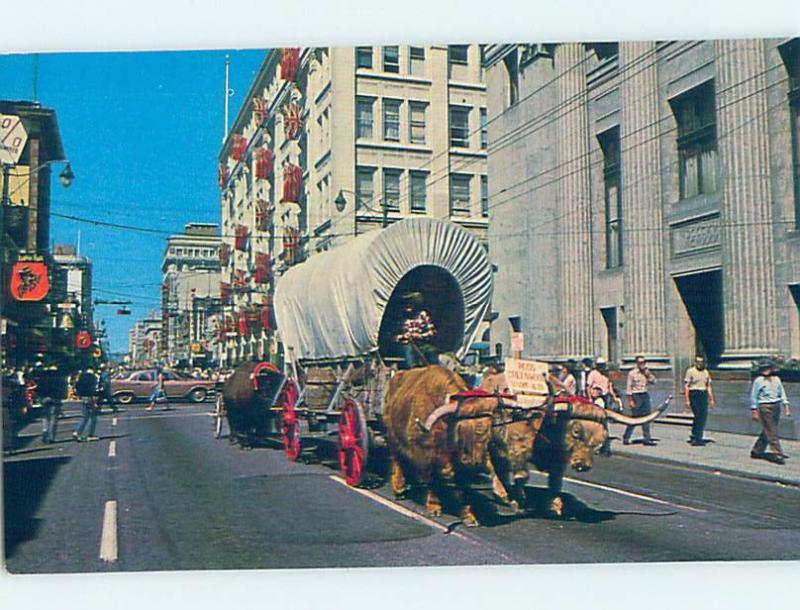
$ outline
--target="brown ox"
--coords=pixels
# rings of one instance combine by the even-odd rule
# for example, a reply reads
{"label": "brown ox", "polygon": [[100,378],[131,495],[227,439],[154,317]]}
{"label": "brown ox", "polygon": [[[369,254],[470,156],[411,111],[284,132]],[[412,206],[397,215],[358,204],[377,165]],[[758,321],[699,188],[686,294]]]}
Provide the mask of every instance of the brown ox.
{"label": "brown ox", "polygon": [[237,441],[243,446],[251,446],[268,433],[270,424],[270,408],[281,377],[276,368],[269,364],[247,361],[240,364],[226,380],[222,391],[226,414],[231,432],[231,441]]}
{"label": "brown ox", "polygon": [[[390,382],[384,408],[386,434],[392,458],[391,487],[397,496],[405,493],[408,474],[428,487],[426,509],[433,515],[441,514],[441,505],[436,491],[445,487],[452,489],[455,500],[462,506],[461,516],[467,526],[478,525],[470,505],[463,503],[463,476],[470,471],[482,471],[491,475],[494,494],[517,509],[524,498],[524,485],[529,476],[528,463],[532,461],[538,468],[549,473],[550,509],[558,515],[562,514],[561,485],[567,465],[579,471],[591,469],[594,452],[606,438],[605,419],[612,416],[599,407],[581,402],[563,405],[549,405],[547,409],[521,411],[504,404],[499,397],[471,398],[461,401],[456,418],[441,417],[433,420],[428,432],[421,424],[452,395],[467,389],[466,384],[457,374],[443,367],[433,366],[399,373]],[[504,376],[487,377],[482,386],[484,390],[495,391],[506,389]],[[614,419],[633,424],[645,423],[659,416],[657,412],[646,418],[633,419],[613,414]],[[511,496],[505,487],[510,477],[514,480]]]}

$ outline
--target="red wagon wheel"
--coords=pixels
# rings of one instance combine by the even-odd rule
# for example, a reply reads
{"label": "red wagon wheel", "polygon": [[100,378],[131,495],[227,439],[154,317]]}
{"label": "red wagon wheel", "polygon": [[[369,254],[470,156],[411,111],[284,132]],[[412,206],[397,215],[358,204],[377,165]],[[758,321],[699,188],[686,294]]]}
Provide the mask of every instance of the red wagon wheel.
{"label": "red wagon wheel", "polygon": [[356,400],[349,398],[344,401],[341,411],[338,430],[339,436],[339,458],[341,470],[346,482],[352,486],[356,486],[362,481],[366,468],[369,447],[366,420],[362,407]]}
{"label": "red wagon wheel", "polygon": [[287,456],[290,461],[296,461],[300,455],[301,449],[301,443],[298,417],[295,408],[297,399],[299,394],[297,387],[293,381],[287,380],[279,398],[282,409],[281,429],[284,449]]}

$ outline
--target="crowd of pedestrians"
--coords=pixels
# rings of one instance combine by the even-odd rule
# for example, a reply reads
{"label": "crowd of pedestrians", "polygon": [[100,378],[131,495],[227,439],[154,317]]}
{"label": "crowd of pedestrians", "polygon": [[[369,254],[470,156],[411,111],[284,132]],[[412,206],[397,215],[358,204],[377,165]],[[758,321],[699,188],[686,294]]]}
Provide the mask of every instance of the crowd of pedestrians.
{"label": "crowd of pedestrians", "polygon": [[[765,360],[759,363],[756,377],[752,383],[750,396],[751,418],[763,427],[749,455],[754,459],[763,459],[776,464],[784,464],[788,457],[781,447],[778,430],[781,415],[789,416],[791,412],[785,389],[771,361]],[[606,360],[602,357],[595,359],[583,358],[580,362],[573,360],[554,366],[551,371],[551,378],[559,394],[571,396],[582,396],[607,409],[622,410],[623,401],[610,377]],[[683,376],[683,394],[685,407],[693,416],[688,442],[691,446],[701,447],[713,441],[705,437],[705,429],[710,409],[715,409],[717,405],[711,378],[705,358],[699,354]],[[647,359],[640,355],[626,377],[625,391],[626,403],[634,417],[642,417],[652,412],[650,387],[657,383],[657,378],[648,366]],[[651,424],[642,425],[643,438],[640,443],[645,446],[656,446],[658,442],[653,438]],[[624,445],[630,445],[636,426],[626,426],[622,439]],[[611,455],[609,438],[600,449],[600,454]]]}

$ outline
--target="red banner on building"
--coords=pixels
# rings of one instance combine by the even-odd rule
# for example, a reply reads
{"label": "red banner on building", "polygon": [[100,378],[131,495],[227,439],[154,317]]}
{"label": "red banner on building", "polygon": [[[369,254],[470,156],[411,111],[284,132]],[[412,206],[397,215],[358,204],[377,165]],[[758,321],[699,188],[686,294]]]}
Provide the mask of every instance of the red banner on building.
{"label": "red banner on building", "polygon": [[222,163],[218,165],[218,185],[221,190],[227,182],[229,177],[227,164]]}
{"label": "red banner on building", "polygon": [[295,81],[299,67],[300,53],[300,48],[283,48],[280,66],[281,78],[290,81]]}
{"label": "red banner on building", "polygon": [[236,270],[234,273],[233,284],[233,288],[238,290],[246,288],[248,284],[248,280],[247,273],[243,270]]}
{"label": "red banner on building", "polygon": [[272,174],[273,162],[273,154],[270,149],[261,147],[256,150],[256,156],[255,175],[257,179],[269,179]]}
{"label": "red banner on building", "polygon": [[231,301],[232,293],[231,284],[226,282],[220,282],[220,299],[222,305],[230,305]]}
{"label": "red banner on building", "polygon": [[234,134],[231,147],[231,156],[234,160],[239,161],[243,159],[246,152],[248,146],[248,142],[246,138],[239,134]]}
{"label": "red banner on building", "polygon": [[220,247],[219,254],[220,264],[223,268],[229,265],[230,259],[230,253],[231,255],[230,246],[226,243],[222,243]]}
{"label": "red banner on building", "polygon": [[302,186],[302,168],[298,166],[289,163],[284,166],[283,173],[283,196],[281,201],[297,202],[299,200]]}
{"label": "red banner on building", "polygon": [[298,259],[298,253],[301,237],[300,230],[292,227],[287,227],[284,229],[283,244],[283,255],[284,259],[288,265],[292,265],[296,263]]}
{"label": "red banner on building", "polygon": [[296,140],[299,136],[303,126],[302,109],[300,105],[293,101],[284,105],[281,111],[283,115],[283,124],[285,140]]}
{"label": "red banner on building", "polygon": [[14,264],[11,271],[10,288],[11,295],[18,301],[41,301],[48,293],[50,288],[47,265],[42,261],[19,261]]}
{"label": "red banner on building", "polygon": [[265,98],[261,97],[252,97],[253,110],[253,114],[255,121],[257,125],[261,125],[266,120],[268,111],[268,102]]}
{"label": "red banner on building", "polygon": [[247,226],[243,225],[237,225],[235,229],[235,233],[234,246],[236,250],[242,251],[246,251],[249,237],[249,230]]}
{"label": "red banner on building", "polygon": [[271,258],[269,254],[265,253],[257,253],[255,260],[255,269],[253,277],[255,282],[261,284],[268,283],[271,275]]}
{"label": "red banner on building", "polygon": [[270,216],[269,203],[261,198],[256,201],[256,223],[258,231],[268,231],[269,227]]}

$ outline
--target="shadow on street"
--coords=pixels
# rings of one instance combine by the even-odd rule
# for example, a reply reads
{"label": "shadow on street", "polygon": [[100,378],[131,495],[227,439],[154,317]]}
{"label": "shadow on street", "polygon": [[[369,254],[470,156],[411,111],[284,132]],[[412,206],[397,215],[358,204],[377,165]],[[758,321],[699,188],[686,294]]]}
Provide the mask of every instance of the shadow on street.
{"label": "shadow on street", "polygon": [[12,557],[18,545],[23,542],[35,538],[42,520],[35,517],[43,498],[60,468],[69,461],[71,457],[61,456],[8,462],[3,464],[4,487],[4,514],[5,552],[6,558]]}

